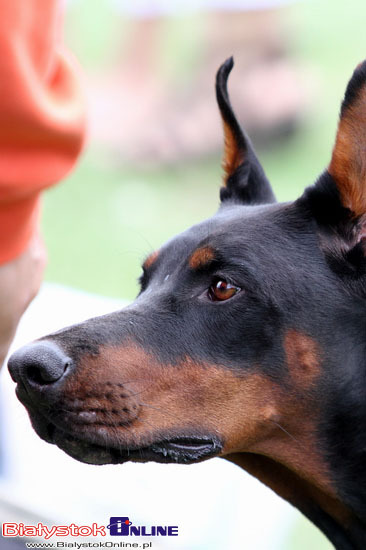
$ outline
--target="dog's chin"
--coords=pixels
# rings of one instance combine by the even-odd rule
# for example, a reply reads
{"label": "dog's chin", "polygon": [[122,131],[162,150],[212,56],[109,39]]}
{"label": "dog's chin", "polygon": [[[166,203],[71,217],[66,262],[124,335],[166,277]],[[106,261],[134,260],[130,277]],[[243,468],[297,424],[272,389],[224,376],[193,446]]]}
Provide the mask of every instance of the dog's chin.
{"label": "dog's chin", "polygon": [[114,450],[84,441],[64,432],[53,426],[49,426],[47,431],[52,432],[52,440],[50,442],[56,445],[68,455],[77,460],[84,463],[98,465],[122,463],[125,461],[121,455]]}
{"label": "dog's chin", "polygon": [[134,445],[124,446],[119,442],[114,444],[109,442],[102,444],[96,443],[93,433],[87,434],[78,434],[67,432],[42,418],[29,412],[33,427],[37,433],[43,440],[56,445],[67,454],[80,462],[97,465],[112,464],[121,464],[129,461],[138,462],[145,462],[152,461],[160,463],[191,464],[219,455],[223,446],[222,442],[216,436],[205,434],[180,433],[175,436],[159,436],[147,445],[142,444],[138,446]]}

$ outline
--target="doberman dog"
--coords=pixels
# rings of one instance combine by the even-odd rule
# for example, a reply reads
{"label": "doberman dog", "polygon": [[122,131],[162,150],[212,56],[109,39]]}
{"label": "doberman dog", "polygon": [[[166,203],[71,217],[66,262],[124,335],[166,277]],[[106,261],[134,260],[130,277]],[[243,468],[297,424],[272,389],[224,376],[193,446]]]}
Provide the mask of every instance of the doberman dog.
{"label": "doberman dog", "polygon": [[9,360],[9,370],[17,386],[17,395],[28,410],[34,429],[43,440],[54,444],[76,459],[90,464],[123,463],[127,461],[191,463],[219,455],[241,466],[298,508],[324,532],[337,549],[366,549],[366,61],[357,67],[345,92],[336,140],[329,166],[297,201],[278,204],[250,141],[236,119],[227,93],[227,81],[234,62],[229,58],[217,72],[216,91],[224,129],[224,184],[221,190],[221,207],[213,217],[188,229],[148,256],[143,265],[140,293],[134,302],[122,310],[75,325],[45,337],[20,349]]}

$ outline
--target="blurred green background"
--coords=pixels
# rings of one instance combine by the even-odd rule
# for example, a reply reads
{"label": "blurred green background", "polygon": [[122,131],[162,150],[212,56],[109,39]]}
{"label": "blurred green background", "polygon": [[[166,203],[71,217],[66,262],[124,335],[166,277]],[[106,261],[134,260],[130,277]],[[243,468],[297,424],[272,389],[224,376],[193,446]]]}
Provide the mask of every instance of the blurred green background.
{"label": "blurred green background", "polygon": [[[104,295],[132,299],[137,291],[137,279],[143,258],[171,236],[215,212],[218,205],[218,191],[221,175],[220,154],[216,149],[201,157],[183,155],[172,162],[145,163],[125,158],[114,144],[100,142],[92,137],[78,166],[65,182],[46,193],[44,199],[43,230],[49,254],[49,263],[45,279]],[[338,1],[322,0],[296,3],[283,10],[282,16],[290,34],[291,60],[302,72],[305,85],[309,85],[310,100],[296,132],[286,139],[276,139],[258,152],[279,200],[293,200],[312,182],[328,163],[334,139],[340,102],[348,79],[354,68],[366,55],[366,37],[365,28],[366,6],[363,0]],[[66,41],[79,60],[90,82],[102,79],[106,71],[118,67],[120,52],[127,51],[132,25],[129,16],[114,11],[109,1],[79,0],[69,4],[66,20]],[[200,67],[200,42],[206,14],[197,13],[171,17],[161,24],[161,50],[159,70],[165,77],[179,83],[194,78]],[[306,550],[310,548],[322,550],[331,547],[310,523],[301,518],[291,534],[286,549]],[[140,133],[142,141],[147,129],[140,119],[134,133]],[[130,106],[121,100],[120,110],[128,110]],[[207,102],[215,102],[212,84],[212,93]],[[145,47],[149,49],[148,36]],[[235,81],[235,69],[231,79]],[[118,124],[112,118],[110,124]]]}

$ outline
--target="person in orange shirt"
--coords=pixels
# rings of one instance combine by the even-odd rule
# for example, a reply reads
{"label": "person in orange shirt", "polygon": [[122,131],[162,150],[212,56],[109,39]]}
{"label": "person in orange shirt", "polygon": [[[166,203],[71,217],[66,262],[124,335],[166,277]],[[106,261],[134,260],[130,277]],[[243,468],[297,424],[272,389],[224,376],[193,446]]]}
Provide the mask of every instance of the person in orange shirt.
{"label": "person in orange shirt", "polygon": [[39,234],[40,199],[41,191],[61,180],[71,170],[82,148],[85,132],[85,113],[83,96],[80,86],[75,62],[63,46],[61,37],[62,17],[62,4],[57,0],[0,0],[0,234],[0,366],[4,360],[21,315],[38,291],[46,261],[45,249]]}

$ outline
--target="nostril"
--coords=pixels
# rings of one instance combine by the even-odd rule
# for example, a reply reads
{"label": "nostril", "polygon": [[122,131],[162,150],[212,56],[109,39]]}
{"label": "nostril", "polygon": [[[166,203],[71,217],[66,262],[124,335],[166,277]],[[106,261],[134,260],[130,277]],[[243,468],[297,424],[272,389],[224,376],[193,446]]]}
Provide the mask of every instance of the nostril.
{"label": "nostril", "polygon": [[26,368],[26,378],[32,383],[39,385],[43,385],[52,383],[60,379],[66,371],[68,366],[71,364],[71,361],[67,361],[64,366],[64,370],[61,374],[59,371],[57,374],[53,371],[51,372],[47,370],[41,365],[31,365]]}
{"label": "nostril", "polygon": [[72,364],[72,360],[66,355],[62,349],[52,342],[42,341],[25,346],[16,352],[10,357],[9,364],[9,371],[14,381],[19,382],[21,381],[26,384],[32,386],[41,386],[53,384],[62,378],[65,374],[67,370]]}
{"label": "nostril", "polygon": [[30,382],[34,382],[36,384],[40,385],[44,384],[44,380],[42,377],[40,370],[35,366],[28,366],[26,370],[26,377]]}

